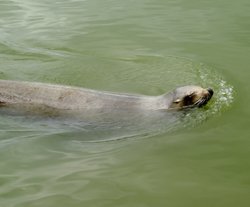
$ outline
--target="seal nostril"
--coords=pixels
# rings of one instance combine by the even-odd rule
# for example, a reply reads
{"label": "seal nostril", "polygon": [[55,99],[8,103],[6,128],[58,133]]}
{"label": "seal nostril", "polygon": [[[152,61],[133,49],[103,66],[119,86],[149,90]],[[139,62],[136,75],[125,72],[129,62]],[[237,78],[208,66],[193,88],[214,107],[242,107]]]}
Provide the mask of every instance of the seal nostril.
{"label": "seal nostril", "polygon": [[213,95],[214,91],[210,88],[207,89],[207,90],[211,96]]}

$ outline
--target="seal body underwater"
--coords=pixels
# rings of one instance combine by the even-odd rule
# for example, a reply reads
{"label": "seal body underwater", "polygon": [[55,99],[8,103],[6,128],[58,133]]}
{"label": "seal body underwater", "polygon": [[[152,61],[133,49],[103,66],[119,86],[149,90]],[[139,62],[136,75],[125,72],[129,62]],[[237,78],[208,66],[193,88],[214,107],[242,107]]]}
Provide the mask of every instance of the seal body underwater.
{"label": "seal body underwater", "polygon": [[0,107],[12,107],[20,108],[25,107],[27,108],[35,106],[40,106],[60,110],[75,111],[102,110],[113,110],[111,109],[120,110],[132,109],[135,110],[147,110],[178,109],[176,110],[192,107],[200,107],[206,104],[211,98],[213,94],[213,90],[191,85],[177,88],[171,92],[157,96],[151,96],[131,94],[115,93],[68,86],[48,84],[44,83],[29,82],[2,80],[0,80]]}

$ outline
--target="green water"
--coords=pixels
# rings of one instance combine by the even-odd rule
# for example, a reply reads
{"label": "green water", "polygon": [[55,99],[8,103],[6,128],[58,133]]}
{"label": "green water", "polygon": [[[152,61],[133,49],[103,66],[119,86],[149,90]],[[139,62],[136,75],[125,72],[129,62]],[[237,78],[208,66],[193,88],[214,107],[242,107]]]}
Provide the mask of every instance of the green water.
{"label": "green water", "polygon": [[[0,79],[9,79],[45,82],[80,86],[93,89],[156,95],[161,94],[179,85],[198,84],[211,87],[216,91],[213,99],[206,108],[199,110],[172,128],[164,128],[164,123],[151,125],[155,132],[146,136],[141,133],[129,139],[119,139],[119,129],[113,135],[108,128],[105,132],[105,138],[115,140],[106,142],[84,142],[85,138],[92,137],[96,140],[103,138],[103,132],[93,128],[90,133],[84,127],[79,130],[79,125],[49,120],[34,120],[29,117],[0,115],[0,206],[9,207],[42,207],[123,206],[133,207],[162,206],[177,207],[186,206],[194,207],[250,206],[250,172],[249,107],[250,97],[249,93],[250,37],[250,2],[246,0],[226,1],[140,0],[136,1],[106,0],[62,0],[58,1],[18,0],[0,0]],[[137,123],[146,129],[151,129],[149,124]],[[133,132],[138,128],[134,123]]]}

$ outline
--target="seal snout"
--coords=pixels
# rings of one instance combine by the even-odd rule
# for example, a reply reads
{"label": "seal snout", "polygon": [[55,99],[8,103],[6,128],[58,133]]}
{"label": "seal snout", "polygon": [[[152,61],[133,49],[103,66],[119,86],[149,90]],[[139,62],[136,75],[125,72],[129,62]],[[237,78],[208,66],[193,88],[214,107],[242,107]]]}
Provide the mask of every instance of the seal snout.
{"label": "seal snout", "polygon": [[210,98],[213,96],[214,92],[211,88],[208,88],[207,90],[210,96]]}
{"label": "seal snout", "polygon": [[199,107],[201,107],[207,104],[207,103],[212,97],[214,93],[213,89],[209,88],[205,89],[204,89],[200,99],[193,105],[195,105]]}

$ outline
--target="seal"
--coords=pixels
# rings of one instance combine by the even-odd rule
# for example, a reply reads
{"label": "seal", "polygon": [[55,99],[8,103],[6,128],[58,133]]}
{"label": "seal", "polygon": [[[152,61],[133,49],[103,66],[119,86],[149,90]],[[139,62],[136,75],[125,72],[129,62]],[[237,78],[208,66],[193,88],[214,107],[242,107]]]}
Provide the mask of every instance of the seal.
{"label": "seal", "polygon": [[110,110],[116,109],[117,110],[124,110],[128,109],[141,110],[178,110],[193,107],[200,107],[205,105],[210,100],[213,95],[213,90],[209,88],[207,89],[197,86],[190,85],[177,88],[171,92],[157,96],[151,96],[132,94],[117,93],[87,89],[78,87],[66,86],[32,82],[27,82],[4,80],[0,80],[0,106],[21,108],[26,108],[38,106],[38,108],[49,108],[66,111],[79,111],[77,112],[92,110],[104,111],[105,109]]}

